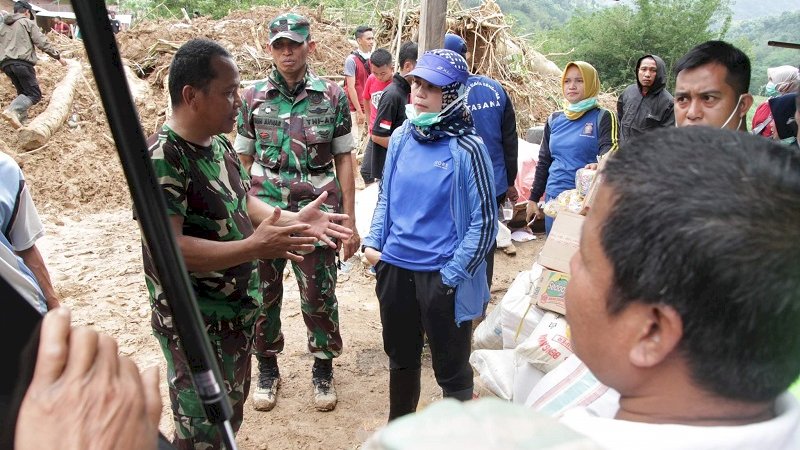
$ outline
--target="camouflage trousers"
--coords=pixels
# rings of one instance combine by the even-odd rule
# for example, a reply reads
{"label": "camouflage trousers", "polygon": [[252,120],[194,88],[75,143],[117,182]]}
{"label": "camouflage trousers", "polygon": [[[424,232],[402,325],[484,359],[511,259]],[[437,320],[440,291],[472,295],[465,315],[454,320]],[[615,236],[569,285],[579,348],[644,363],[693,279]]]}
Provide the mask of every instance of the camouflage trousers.
{"label": "camouflage trousers", "polygon": [[[339,356],[342,350],[342,340],[339,329],[338,304],[335,294],[337,275],[336,258],[336,250],[326,247],[317,247],[312,253],[304,255],[304,260],[299,263],[292,262],[293,271],[298,283],[302,314],[307,329],[308,349],[314,356],[323,359],[329,359]],[[281,320],[280,315],[283,296],[283,273],[287,260],[283,259],[261,261],[259,266],[264,306],[255,326],[254,352],[255,356],[272,356],[282,351],[284,347],[284,337],[281,331]]]}
{"label": "camouflage trousers", "polygon": [[[217,426],[206,420],[202,405],[191,379],[190,371],[186,357],[179,344],[177,335],[165,335],[158,331],[153,331],[166,358],[169,393],[175,428],[173,444],[178,450],[189,449],[206,450],[223,448]],[[209,331],[209,336],[223,379],[224,387],[233,408],[231,423],[234,432],[238,431],[243,419],[243,407],[250,388],[251,366],[252,328],[242,329],[227,329],[221,324],[221,330]]]}

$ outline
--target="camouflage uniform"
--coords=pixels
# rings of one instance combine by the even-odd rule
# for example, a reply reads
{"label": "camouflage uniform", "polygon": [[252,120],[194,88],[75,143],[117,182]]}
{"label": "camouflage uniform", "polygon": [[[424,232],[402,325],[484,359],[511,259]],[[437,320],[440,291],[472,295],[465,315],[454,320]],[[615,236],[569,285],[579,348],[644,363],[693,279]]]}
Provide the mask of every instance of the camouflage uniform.
{"label": "camouflage uniform", "polygon": [[[267,80],[244,90],[238,123],[238,133],[234,146],[238,153],[252,156],[254,160],[251,170],[252,184],[250,192],[270,205],[295,212],[324,192],[328,192],[324,210],[335,212],[341,211],[341,191],[334,169],[334,155],[350,153],[353,146],[349,108],[345,94],[338,85],[318,77],[310,71],[292,93],[276,68]],[[322,359],[330,359],[341,354],[342,344],[338,319],[338,306],[335,294],[336,276],[335,250],[319,242],[314,252],[304,255],[304,262],[292,264],[300,288],[301,308],[308,332],[308,348],[313,355]],[[282,275],[286,259],[261,262],[260,273],[264,290],[264,313],[256,322],[254,353],[260,356],[272,356],[282,351],[284,342],[280,327],[280,312],[283,294]]]}
{"label": "camouflage uniform", "polygon": [[[214,136],[211,147],[201,147],[187,142],[165,125],[159,134],[149,138],[150,152],[156,175],[164,193],[169,214],[183,217],[183,235],[217,241],[232,241],[246,239],[254,230],[248,215],[246,202],[249,180],[232,148],[231,143],[223,136]],[[224,270],[208,272],[189,272],[191,283],[234,410],[233,429],[237,431],[242,421],[243,405],[249,391],[250,375],[250,355],[254,322],[260,311],[259,280],[255,262],[248,262]],[[148,248],[143,244],[143,256],[146,280],[152,309],[152,327],[167,360],[167,375],[175,428],[174,444],[181,449],[209,449],[221,447],[217,429],[205,419],[203,409],[191,380],[188,365],[173,324],[172,313],[160,283]]]}

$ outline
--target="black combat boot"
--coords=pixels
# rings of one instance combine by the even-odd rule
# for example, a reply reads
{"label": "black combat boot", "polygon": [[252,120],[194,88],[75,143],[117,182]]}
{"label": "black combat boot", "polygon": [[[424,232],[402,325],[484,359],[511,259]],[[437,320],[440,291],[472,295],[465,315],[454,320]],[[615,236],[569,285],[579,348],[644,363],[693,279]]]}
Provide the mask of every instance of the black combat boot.
{"label": "black combat boot", "polygon": [[333,377],[332,360],[315,358],[314,364],[312,368],[312,382],[314,389],[314,400],[315,408],[319,411],[331,411],[336,407],[337,401],[337,397],[333,381]]}
{"label": "black combat boot", "polygon": [[259,371],[257,385],[253,397],[253,405],[255,410],[262,411],[269,411],[275,407],[277,400],[277,394],[280,383],[280,375],[276,356],[269,357],[257,357]]}

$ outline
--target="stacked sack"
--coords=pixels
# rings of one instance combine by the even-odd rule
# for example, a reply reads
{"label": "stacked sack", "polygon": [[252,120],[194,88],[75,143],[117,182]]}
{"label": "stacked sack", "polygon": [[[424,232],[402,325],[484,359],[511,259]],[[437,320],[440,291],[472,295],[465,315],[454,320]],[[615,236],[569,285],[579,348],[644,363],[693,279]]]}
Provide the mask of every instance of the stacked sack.
{"label": "stacked sack", "polygon": [[578,249],[585,212],[590,208],[602,177],[597,175],[604,165],[604,159],[597,170],[581,169],[576,176],[576,188],[564,197],[569,200],[566,208],[557,207],[553,227],[537,261],[530,270],[519,274],[499,304],[475,330],[472,353],[470,361],[478,375],[475,381],[477,396],[496,396],[556,416],[573,406],[583,406],[601,413],[613,412],[617,406],[618,394],[600,383],[573,353],[566,318],[565,294],[570,278],[570,260]]}
{"label": "stacked sack", "polygon": [[548,373],[572,354],[566,323],[562,314],[547,310],[536,303],[539,298],[548,297],[548,306],[559,304],[555,297],[561,297],[561,306],[554,306],[563,313],[563,293],[565,286],[564,280],[550,280],[546,277],[551,271],[536,262],[529,271],[520,272],[500,302],[476,329],[473,336],[473,351],[470,361],[478,375],[475,381],[477,396],[494,396],[517,403],[525,402],[536,384]]}

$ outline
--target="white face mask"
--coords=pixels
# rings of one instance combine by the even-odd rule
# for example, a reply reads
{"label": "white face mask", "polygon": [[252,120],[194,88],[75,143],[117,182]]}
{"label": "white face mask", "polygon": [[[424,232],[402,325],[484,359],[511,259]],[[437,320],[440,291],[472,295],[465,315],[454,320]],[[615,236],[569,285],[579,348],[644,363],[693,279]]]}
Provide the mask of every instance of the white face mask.
{"label": "white face mask", "polygon": [[[726,121],[725,122],[725,123],[719,128],[724,129],[732,119],[737,112],[738,112],[738,108],[740,104],[743,94],[741,94],[737,100],[737,102],[733,110]],[[744,118],[744,116],[740,116],[740,119],[736,128],[738,130],[741,126],[741,124]]]}

